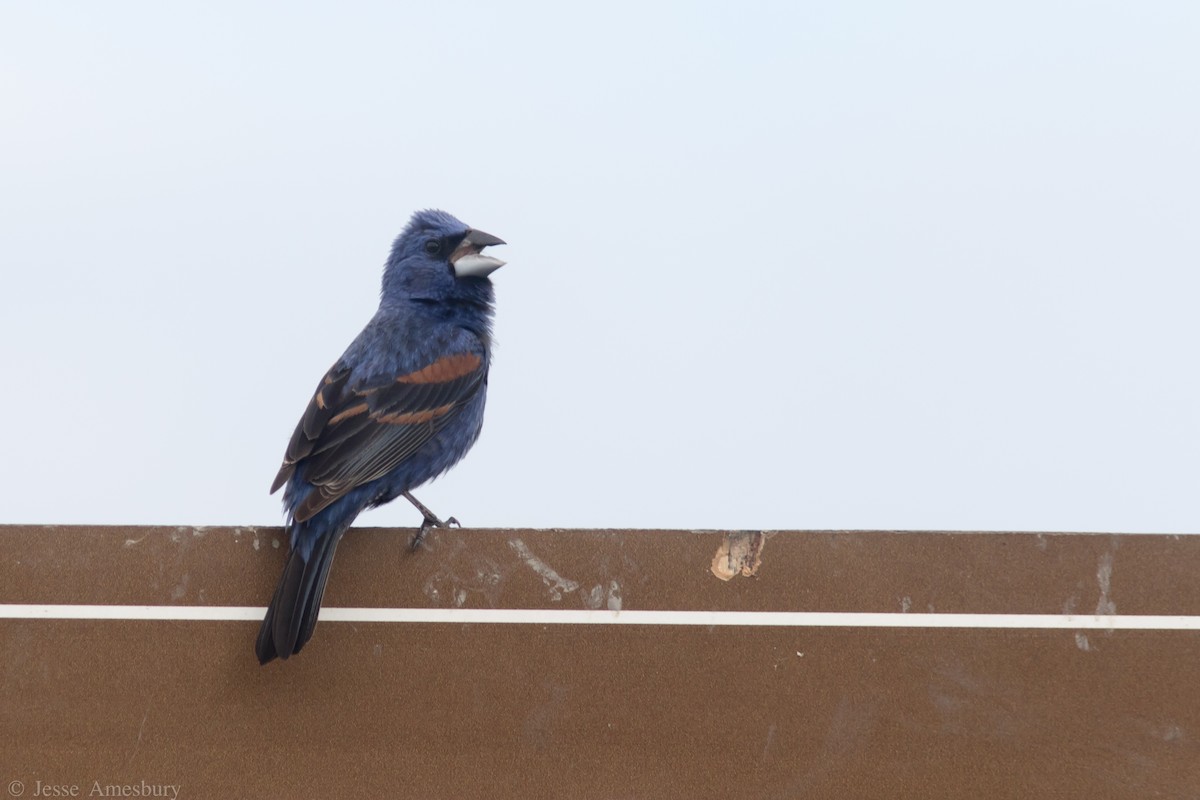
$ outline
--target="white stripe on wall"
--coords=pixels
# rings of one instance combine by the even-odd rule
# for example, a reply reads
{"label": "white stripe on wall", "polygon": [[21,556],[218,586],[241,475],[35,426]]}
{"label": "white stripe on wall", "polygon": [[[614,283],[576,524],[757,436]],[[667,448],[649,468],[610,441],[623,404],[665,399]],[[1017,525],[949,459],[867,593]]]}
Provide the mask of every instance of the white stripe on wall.
{"label": "white stripe on wall", "polygon": [[[1002,629],[1200,630],[1200,616],[985,614],[852,612],[707,611],[649,610],[481,609],[409,608],[326,608],[321,609],[319,620],[326,622],[521,624],[534,625],[623,625],[646,626],[676,625],[699,626]],[[0,619],[149,620],[210,621],[260,621],[265,614],[265,607],[0,604]]]}

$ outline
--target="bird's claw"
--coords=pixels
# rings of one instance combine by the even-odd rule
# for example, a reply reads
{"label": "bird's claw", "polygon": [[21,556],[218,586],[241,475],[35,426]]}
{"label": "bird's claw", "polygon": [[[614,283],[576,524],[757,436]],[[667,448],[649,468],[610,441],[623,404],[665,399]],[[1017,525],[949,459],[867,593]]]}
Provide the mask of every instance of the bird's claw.
{"label": "bird's claw", "polygon": [[424,517],[423,521],[417,533],[414,535],[410,544],[410,551],[414,552],[419,549],[431,529],[438,528],[461,527],[461,523],[454,517],[452,516],[443,521],[431,514]]}
{"label": "bird's claw", "polygon": [[445,522],[441,520],[407,491],[401,493],[407,499],[422,513],[423,521],[421,526],[410,545],[410,551],[416,551],[424,540],[430,528],[439,527],[462,527],[456,518],[450,516]]}

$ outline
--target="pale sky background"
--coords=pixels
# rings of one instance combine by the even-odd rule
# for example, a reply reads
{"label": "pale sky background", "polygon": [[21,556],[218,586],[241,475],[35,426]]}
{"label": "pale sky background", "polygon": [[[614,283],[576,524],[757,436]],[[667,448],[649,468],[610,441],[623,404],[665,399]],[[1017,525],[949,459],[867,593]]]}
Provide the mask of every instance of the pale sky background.
{"label": "pale sky background", "polygon": [[[865,3],[326,3],[8,2],[0,6],[0,353],[3,370],[0,522],[279,524],[280,503],[266,491],[315,383],[373,313],[387,248],[415,208],[440,207],[501,238],[496,351],[484,435],[464,463],[417,495],[436,511],[475,526],[998,529],[1200,532],[1200,387],[1196,359],[1200,319],[1200,3]],[[403,501],[362,516],[361,524],[416,526],[420,517]]]}

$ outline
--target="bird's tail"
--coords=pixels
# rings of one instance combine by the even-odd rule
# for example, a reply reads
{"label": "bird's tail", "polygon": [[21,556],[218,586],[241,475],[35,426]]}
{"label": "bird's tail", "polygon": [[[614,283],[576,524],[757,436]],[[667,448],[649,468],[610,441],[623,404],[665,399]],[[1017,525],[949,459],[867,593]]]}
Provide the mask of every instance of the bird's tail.
{"label": "bird's tail", "polygon": [[316,624],[328,575],[343,529],[321,535],[315,543],[309,557],[305,560],[300,548],[293,546],[286,565],[261,627],[256,644],[256,653],[260,664],[265,664],[277,657],[284,659],[299,652],[311,637]]}

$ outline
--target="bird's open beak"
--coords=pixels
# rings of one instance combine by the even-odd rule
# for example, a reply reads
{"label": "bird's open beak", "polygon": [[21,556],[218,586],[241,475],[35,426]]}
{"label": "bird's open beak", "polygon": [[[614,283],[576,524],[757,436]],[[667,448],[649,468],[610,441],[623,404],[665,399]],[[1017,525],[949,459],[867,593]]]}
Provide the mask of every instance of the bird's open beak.
{"label": "bird's open beak", "polygon": [[481,254],[483,247],[506,244],[502,239],[487,233],[472,229],[466,235],[449,258],[457,277],[485,277],[507,263],[499,259]]}

